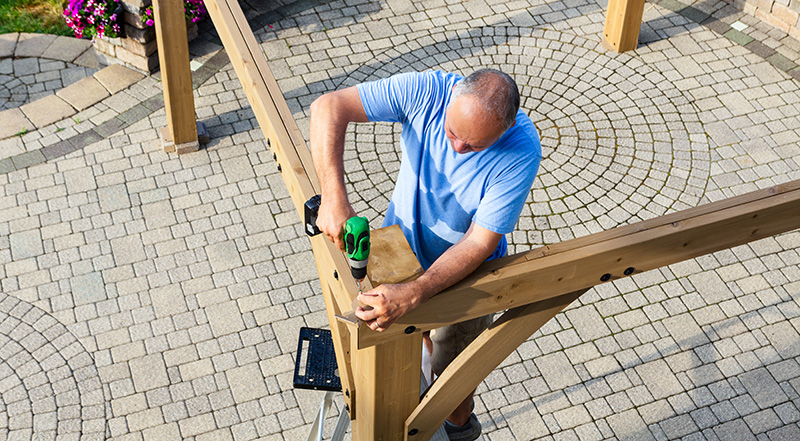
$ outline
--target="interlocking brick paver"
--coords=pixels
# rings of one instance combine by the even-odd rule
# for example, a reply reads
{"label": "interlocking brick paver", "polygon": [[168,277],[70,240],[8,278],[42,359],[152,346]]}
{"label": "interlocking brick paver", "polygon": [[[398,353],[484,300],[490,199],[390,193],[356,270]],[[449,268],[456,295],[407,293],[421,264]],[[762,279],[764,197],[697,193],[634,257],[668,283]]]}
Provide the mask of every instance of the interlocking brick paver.
{"label": "interlocking brick paver", "polygon": [[169,317],[187,311],[187,306],[185,301],[183,292],[175,285],[169,285],[150,290],[150,297],[152,301],[154,310],[156,317]]}
{"label": "interlocking brick paver", "polygon": [[50,45],[55,41],[56,35],[27,33],[20,33],[18,39],[14,56],[18,58],[29,57],[40,57]]}
{"label": "interlocking brick paver", "polygon": [[[26,133],[28,131],[35,129],[34,125],[25,115],[20,109],[14,108],[0,111],[0,139],[6,138],[18,134]],[[3,157],[8,157],[16,152],[3,150],[0,153]]]}
{"label": "interlocking brick paver", "polygon": [[607,417],[606,420],[616,436],[621,440],[655,440],[656,438],[651,434],[638,412],[634,409],[630,409]]}
{"label": "interlocking brick paver", "polygon": [[24,105],[20,108],[25,115],[35,127],[40,128],[66,118],[74,114],[75,110],[73,107],[61,98],[55,95],[49,95],[45,97]]}
{"label": "interlocking brick paver", "polygon": [[42,57],[52,59],[68,62],[72,62],[92,47],[91,42],[87,40],[77,39],[69,37],[59,36],[53,41],[47,49],[43,52]]}
{"label": "interlocking brick paver", "polygon": [[663,322],[670,334],[681,348],[686,349],[692,348],[709,342],[708,338],[697,324],[692,315],[687,313],[665,319]]}
{"label": "interlocking brick paver", "polygon": [[763,409],[786,401],[788,398],[781,388],[765,368],[760,368],[743,373],[737,377],[740,380],[747,391],[753,398],[758,406]]}
{"label": "interlocking brick paver", "polygon": [[145,250],[140,238],[136,236],[128,236],[111,240],[111,247],[116,265],[120,266],[141,261],[146,258]]}
{"label": "interlocking brick paver", "polygon": [[14,53],[19,36],[19,33],[9,33],[0,35],[0,58],[4,58],[11,57]]}
{"label": "interlocking brick paver", "polygon": [[206,308],[206,313],[214,335],[220,336],[244,330],[245,328],[237,303],[234,301],[229,301],[212,305]]}
{"label": "interlocking brick paver", "polygon": [[79,111],[83,110],[109,96],[108,91],[95,78],[90,76],[82,79],[56,92],[57,95],[73,107]]}
{"label": "interlocking brick paver", "polygon": [[43,253],[43,249],[40,231],[35,229],[14,233],[12,233],[9,237],[11,248],[11,256],[15,259],[20,260],[36,256]]}
{"label": "interlocking brick paver", "polygon": [[106,89],[109,93],[113,95],[122,90],[130,86],[144,77],[144,75],[121,65],[115,64],[102,69],[94,74],[94,76]]}
{"label": "interlocking brick paver", "polygon": [[534,360],[538,369],[542,374],[549,387],[556,390],[579,383],[580,380],[572,365],[563,353],[556,353],[542,356]]}

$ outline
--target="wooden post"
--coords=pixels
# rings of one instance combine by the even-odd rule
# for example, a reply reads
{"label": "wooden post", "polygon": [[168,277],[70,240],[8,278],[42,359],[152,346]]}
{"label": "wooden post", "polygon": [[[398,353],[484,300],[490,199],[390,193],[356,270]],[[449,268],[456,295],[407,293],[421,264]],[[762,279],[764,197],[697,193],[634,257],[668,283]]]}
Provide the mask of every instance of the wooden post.
{"label": "wooden post", "polygon": [[645,0],[609,0],[607,14],[603,34],[602,43],[607,49],[615,51],[619,53],[636,49],[638,42],[638,38],[641,26]]}
{"label": "wooden post", "polygon": [[154,0],[153,5],[157,44],[167,121],[167,125],[161,133],[164,152],[175,152],[179,154],[198,151],[199,145],[193,97],[186,25],[183,7],[183,0]]}
{"label": "wooden post", "polygon": [[416,332],[403,338],[360,350],[350,350],[354,360],[356,399],[356,416],[352,423],[352,440],[357,441],[401,441],[405,439],[405,420],[419,404],[419,390],[421,373],[422,335]]}

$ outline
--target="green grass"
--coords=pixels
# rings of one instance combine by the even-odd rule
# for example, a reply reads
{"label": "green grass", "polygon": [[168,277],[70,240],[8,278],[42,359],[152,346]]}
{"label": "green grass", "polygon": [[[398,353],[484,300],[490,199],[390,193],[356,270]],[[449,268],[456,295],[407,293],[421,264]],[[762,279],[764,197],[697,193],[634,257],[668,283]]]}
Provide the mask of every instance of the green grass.
{"label": "green grass", "polygon": [[66,2],[62,0],[0,0],[0,34],[18,32],[43,33],[69,36],[74,34],[64,21],[62,14]]}

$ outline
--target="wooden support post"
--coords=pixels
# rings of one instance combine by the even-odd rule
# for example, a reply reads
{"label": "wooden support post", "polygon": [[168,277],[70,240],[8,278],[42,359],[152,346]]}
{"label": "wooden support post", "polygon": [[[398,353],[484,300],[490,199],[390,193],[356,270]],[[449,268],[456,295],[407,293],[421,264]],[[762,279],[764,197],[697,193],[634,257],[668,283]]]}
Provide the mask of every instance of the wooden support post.
{"label": "wooden support post", "polygon": [[[355,384],[351,359],[351,340],[349,327],[335,318],[336,314],[341,314],[342,310],[336,296],[335,290],[342,289],[333,276],[333,272],[337,270],[329,259],[317,258],[316,262],[324,299],[332,336],[336,358],[345,404],[352,420],[355,415]],[[311,239],[317,249],[325,245],[326,238],[321,234]],[[335,283],[335,289],[330,283]]]}
{"label": "wooden support post", "polygon": [[175,152],[179,154],[197,151],[199,146],[193,97],[186,25],[183,4],[183,0],[153,0],[156,35],[167,123],[167,127],[162,130],[162,143],[165,152]]}
{"label": "wooden support post", "polygon": [[602,43],[607,49],[615,51],[619,53],[631,50],[635,50],[638,44],[638,38],[641,26],[645,0],[609,0],[607,14],[603,34]]}
{"label": "wooden support post", "polygon": [[352,431],[354,441],[400,441],[404,439],[406,419],[419,403],[419,390],[421,373],[422,335],[416,332],[403,338],[363,349],[351,351],[356,379],[357,401],[356,413]]}

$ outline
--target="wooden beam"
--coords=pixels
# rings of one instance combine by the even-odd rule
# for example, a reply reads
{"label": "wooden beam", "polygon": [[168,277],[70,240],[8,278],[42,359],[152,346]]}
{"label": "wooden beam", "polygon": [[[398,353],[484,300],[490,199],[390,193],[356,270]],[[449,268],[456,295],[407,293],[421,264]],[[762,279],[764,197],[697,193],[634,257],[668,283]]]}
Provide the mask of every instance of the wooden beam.
{"label": "wooden beam", "polygon": [[186,25],[182,0],[153,0],[153,6],[155,27],[167,123],[166,130],[162,132],[162,140],[165,151],[183,153],[195,151],[199,149],[191,76]]}
{"label": "wooden beam", "polygon": [[456,358],[426,392],[420,403],[406,421],[406,441],[417,441],[430,439],[446,418],[488,375],[520,345],[547,322],[582,295],[588,289],[585,289],[554,298],[508,310],[463,351]]}
{"label": "wooden beam", "polygon": [[278,165],[298,214],[304,213],[304,204],[310,198],[319,193],[319,182],[314,170],[310,152],[268,67],[266,59],[249,27],[239,4],[233,0],[207,0],[206,6],[241,84]]}
{"label": "wooden beam", "polygon": [[357,330],[358,347],[365,347],[403,336],[410,325],[418,332],[555,297],[613,280],[800,228],[800,184],[799,180],[649,220],[572,240],[484,264],[470,276],[402,317],[381,334]]}
{"label": "wooden beam", "polygon": [[638,45],[638,38],[641,26],[645,0],[609,0],[602,41],[603,46],[619,53],[636,49]]}
{"label": "wooden beam", "polygon": [[[205,0],[206,7],[218,33],[269,146],[281,171],[281,175],[298,214],[302,219],[305,201],[319,193],[320,185],[313,166],[310,152],[298,127],[268,66],[267,61],[250,28],[238,3],[234,0]],[[356,285],[349,273],[349,266],[343,254],[326,240],[311,240],[315,258],[324,260],[326,274],[320,273],[321,280],[336,272],[338,278],[330,278],[332,293],[343,312],[351,309],[350,305],[356,294]],[[372,287],[367,280],[364,287]]]}

